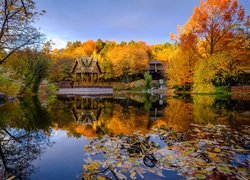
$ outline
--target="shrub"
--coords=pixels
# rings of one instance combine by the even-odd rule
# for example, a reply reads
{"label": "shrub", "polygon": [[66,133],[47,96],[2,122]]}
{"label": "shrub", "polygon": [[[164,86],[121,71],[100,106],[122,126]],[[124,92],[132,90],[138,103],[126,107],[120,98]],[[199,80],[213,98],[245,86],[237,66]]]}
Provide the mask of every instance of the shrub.
{"label": "shrub", "polygon": [[8,95],[12,96],[16,96],[18,93],[20,89],[20,84],[21,84],[19,80],[14,80],[12,77],[12,72],[8,70],[1,67],[0,68],[0,92],[2,92]]}
{"label": "shrub", "polygon": [[152,77],[149,72],[145,72],[144,74],[144,78],[146,85],[145,86],[146,91],[147,90],[151,88]]}

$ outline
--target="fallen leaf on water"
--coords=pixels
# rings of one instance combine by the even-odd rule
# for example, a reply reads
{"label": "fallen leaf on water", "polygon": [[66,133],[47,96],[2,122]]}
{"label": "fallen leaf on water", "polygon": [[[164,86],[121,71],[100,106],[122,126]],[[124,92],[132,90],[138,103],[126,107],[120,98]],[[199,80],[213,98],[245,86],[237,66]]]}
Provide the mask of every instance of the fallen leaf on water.
{"label": "fallen leaf on water", "polygon": [[221,152],[221,149],[217,147],[215,149],[214,147],[214,152],[219,153]]}
{"label": "fallen leaf on water", "polygon": [[205,179],[206,177],[206,175],[202,174],[196,174],[195,177],[199,179]]}

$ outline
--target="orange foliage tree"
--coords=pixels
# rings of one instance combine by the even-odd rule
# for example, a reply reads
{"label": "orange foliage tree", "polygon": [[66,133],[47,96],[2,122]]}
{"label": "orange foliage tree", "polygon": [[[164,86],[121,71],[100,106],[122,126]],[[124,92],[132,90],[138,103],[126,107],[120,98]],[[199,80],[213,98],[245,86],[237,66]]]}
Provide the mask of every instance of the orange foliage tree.
{"label": "orange foliage tree", "polygon": [[178,34],[176,35],[170,34],[171,38],[178,40],[183,48],[191,48],[201,57],[206,58],[211,56],[212,54],[227,51],[237,48],[239,52],[239,50],[246,47],[242,45],[243,41],[237,41],[240,30],[243,28],[245,21],[245,14],[243,6],[239,4],[237,0],[201,0],[200,6],[195,8],[192,15],[186,24],[182,27],[178,27]]}

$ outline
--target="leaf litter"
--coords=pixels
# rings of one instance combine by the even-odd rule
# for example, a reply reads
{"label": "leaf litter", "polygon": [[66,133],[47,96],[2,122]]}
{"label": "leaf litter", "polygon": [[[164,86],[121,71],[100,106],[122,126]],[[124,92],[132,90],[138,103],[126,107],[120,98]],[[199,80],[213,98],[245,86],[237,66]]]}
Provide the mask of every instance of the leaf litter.
{"label": "leaf litter", "polygon": [[90,143],[84,147],[86,153],[85,164],[83,167],[83,179],[143,179],[148,173],[152,173],[160,177],[166,177],[165,170],[173,170],[177,171],[179,175],[188,179],[220,179],[224,178],[237,179],[249,179],[250,141],[250,136],[249,126],[244,126],[240,132],[234,130],[229,127],[221,125],[214,125],[209,124],[205,126],[190,124],[193,128],[186,132],[178,132],[171,129],[162,128],[160,129],[153,129],[150,134],[144,135],[137,132],[130,136],[125,135],[113,136],[105,135],[102,137],[90,139]]}

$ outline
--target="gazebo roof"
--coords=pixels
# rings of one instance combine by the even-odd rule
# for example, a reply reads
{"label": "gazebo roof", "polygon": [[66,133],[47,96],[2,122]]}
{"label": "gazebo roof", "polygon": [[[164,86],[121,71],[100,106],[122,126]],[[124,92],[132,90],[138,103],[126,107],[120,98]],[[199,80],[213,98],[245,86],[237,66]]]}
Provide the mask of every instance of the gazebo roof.
{"label": "gazebo roof", "polygon": [[88,57],[80,57],[82,58],[77,58],[72,69],[72,72],[81,73],[101,73],[101,70],[97,60],[92,59],[94,58]]}

